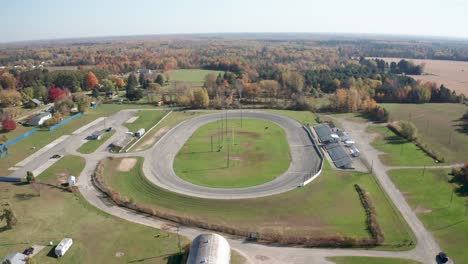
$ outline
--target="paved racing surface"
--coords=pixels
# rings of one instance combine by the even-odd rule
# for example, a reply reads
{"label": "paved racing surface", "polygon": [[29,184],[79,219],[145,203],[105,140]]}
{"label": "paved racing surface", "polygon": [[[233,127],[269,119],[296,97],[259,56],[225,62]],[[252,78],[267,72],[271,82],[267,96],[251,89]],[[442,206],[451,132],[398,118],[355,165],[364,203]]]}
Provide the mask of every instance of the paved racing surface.
{"label": "paved racing surface", "polygon": [[[268,183],[263,184],[251,187],[227,189],[221,188],[212,188],[200,186],[184,181],[176,175],[173,169],[173,164],[175,156],[194,132],[200,127],[208,123],[220,120],[226,116],[225,112],[204,115],[187,120],[181,123],[168,132],[165,136],[161,138],[151,150],[145,154],[145,158],[143,169],[145,176],[153,183],[165,189],[185,195],[203,198],[218,199],[241,199],[267,196],[286,192],[299,187],[311,173],[313,174],[318,170],[320,163],[320,158],[314,147],[312,142],[300,123],[288,117],[270,113],[251,110],[242,111],[243,118],[251,118],[262,119],[276,123],[285,130],[290,149],[291,162],[287,171]],[[239,111],[228,111],[228,118],[241,118],[241,112]]]}

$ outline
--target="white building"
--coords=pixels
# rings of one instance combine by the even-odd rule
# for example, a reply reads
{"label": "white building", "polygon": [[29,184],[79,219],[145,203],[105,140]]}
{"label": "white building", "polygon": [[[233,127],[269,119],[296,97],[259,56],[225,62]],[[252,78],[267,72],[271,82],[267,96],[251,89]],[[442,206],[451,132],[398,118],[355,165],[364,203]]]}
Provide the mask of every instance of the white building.
{"label": "white building", "polygon": [[55,249],[55,253],[57,257],[62,257],[69,249],[72,245],[73,244],[73,240],[70,238],[64,238],[57,246]]}
{"label": "white building", "polygon": [[7,259],[11,264],[25,264],[27,256],[21,253],[15,252],[17,253],[14,253],[8,254],[5,258],[0,261],[0,263],[6,263]]}
{"label": "white building", "polygon": [[50,112],[47,112],[43,113],[33,117],[27,124],[27,125],[34,126],[38,126],[42,125],[45,121],[52,118],[52,114]]}
{"label": "white building", "polygon": [[146,129],[142,128],[140,129],[136,132],[134,134],[135,137],[139,137],[143,136],[144,132],[145,134],[145,130]]}
{"label": "white building", "polygon": [[190,248],[187,264],[230,264],[230,248],[229,244],[226,239],[222,236],[217,234],[201,234],[194,239]]}
{"label": "white building", "polygon": [[76,184],[76,177],[74,176],[69,176],[68,181],[69,186],[75,186]]}

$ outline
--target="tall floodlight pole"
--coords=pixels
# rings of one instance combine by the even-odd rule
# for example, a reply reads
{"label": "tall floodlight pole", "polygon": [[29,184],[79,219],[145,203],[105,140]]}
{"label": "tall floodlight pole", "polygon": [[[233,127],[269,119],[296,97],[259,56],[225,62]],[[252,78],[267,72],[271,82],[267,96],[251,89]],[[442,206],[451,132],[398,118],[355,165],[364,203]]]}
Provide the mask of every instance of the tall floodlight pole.
{"label": "tall floodlight pole", "polygon": [[230,145],[228,141],[227,148],[227,168],[229,168],[230,164]]}
{"label": "tall floodlight pole", "polygon": [[228,118],[227,114],[228,116],[228,111],[226,108],[226,118],[225,116],[226,123],[225,128],[226,126],[226,136],[227,138],[228,128]]}
{"label": "tall floodlight pole", "polygon": [[211,136],[211,152],[213,152],[213,136]]}
{"label": "tall floodlight pole", "polygon": [[243,125],[243,116],[242,105],[240,105],[241,109],[240,111],[241,111],[240,115],[241,113],[241,129]]}
{"label": "tall floodlight pole", "polygon": [[221,140],[224,145],[224,122],[221,117]]}

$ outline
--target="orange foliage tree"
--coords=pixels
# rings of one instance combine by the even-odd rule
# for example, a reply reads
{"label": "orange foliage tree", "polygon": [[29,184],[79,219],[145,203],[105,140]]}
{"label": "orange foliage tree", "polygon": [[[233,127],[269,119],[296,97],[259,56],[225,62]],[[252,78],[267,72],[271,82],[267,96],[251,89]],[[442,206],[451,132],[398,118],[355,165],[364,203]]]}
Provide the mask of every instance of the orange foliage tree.
{"label": "orange foliage tree", "polygon": [[94,73],[90,71],[85,75],[84,82],[86,89],[89,91],[95,88],[99,83],[98,79],[97,78],[94,74]]}

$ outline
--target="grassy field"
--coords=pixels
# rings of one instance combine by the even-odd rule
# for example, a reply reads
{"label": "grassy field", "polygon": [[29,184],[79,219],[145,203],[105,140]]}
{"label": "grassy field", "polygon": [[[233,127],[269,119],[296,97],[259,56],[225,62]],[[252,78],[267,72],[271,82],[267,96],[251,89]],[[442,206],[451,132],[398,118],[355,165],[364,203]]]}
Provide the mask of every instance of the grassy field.
{"label": "grassy field", "polygon": [[312,124],[316,124],[316,120],[315,119],[316,117],[312,112],[308,111],[301,111],[281,110],[275,110],[267,109],[269,110],[264,110],[264,111],[277,114],[286,116],[294,119],[300,123],[303,124],[307,124],[305,123]]}
{"label": "grassy field", "polygon": [[395,170],[389,172],[393,181],[402,192],[413,209],[424,224],[435,236],[442,249],[447,252],[448,256],[454,259],[455,263],[468,263],[468,256],[466,253],[466,248],[468,244],[468,216],[466,215],[468,203],[468,198],[453,192],[458,186],[448,183],[450,177],[447,170]]}
{"label": "grassy field", "polygon": [[386,153],[379,156],[379,157],[384,164],[391,166],[413,166],[436,165],[431,157],[430,157],[413,143],[399,136],[385,126],[371,126],[367,128],[371,132],[375,132],[380,135],[373,141],[371,145],[378,150]]}
{"label": "grassy field", "polygon": [[[284,130],[272,122],[256,119],[243,119],[242,126],[239,119],[228,119],[228,131],[218,132],[221,127],[221,122],[213,122],[200,127],[188,140],[176,156],[174,163],[174,170],[179,177],[194,184],[217,188],[237,188],[253,186],[271,181],[288,169],[290,161],[289,148]],[[228,150],[229,152],[229,168],[228,165]],[[213,139],[213,146],[210,144]],[[217,149],[219,144],[221,148]]]}
{"label": "grassy field", "polygon": [[[3,203],[10,202],[18,218],[18,224],[11,230],[0,232],[0,257],[12,252],[21,251],[33,244],[46,245],[51,241],[58,243],[63,237],[72,237],[75,243],[61,260],[47,255],[53,248],[47,245],[35,258],[40,264],[57,263],[120,263],[140,262],[147,263],[179,263],[176,255],[178,251],[176,235],[141,225],[135,224],[113,217],[93,207],[84,200],[79,193],[70,193],[55,187],[60,183],[64,181],[68,175],[78,175],[84,166],[84,159],[67,155],[39,176],[38,180],[44,184],[39,197],[30,185],[0,183],[0,197]],[[187,240],[182,237],[182,245],[188,244]],[[119,257],[115,256],[120,251],[125,255]],[[0,227],[4,224],[0,222]]]}
{"label": "grassy field", "polygon": [[105,132],[105,133],[101,139],[102,140],[87,140],[81,147],[76,150],[79,152],[85,154],[89,154],[94,152],[108,139],[115,133],[115,130],[113,130],[109,132]]}
{"label": "grassy field", "polygon": [[[405,59],[413,62],[416,64],[424,64],[424,75],[409,75],[417,80],[435,82],[439,84],[444,84],[448,88],[457,92],[457,94],[462,93],[468,96],[468,85],[467,87],[468,79],[468,62],[460,61],[439,60],[419,59]],[[399,62],[402,58],[381,58],[388,62]]]}
{"label": "grassy field", "polygon": [[332,261],[338,264],[363,264],[361,263],[370,264],[420,264],[422,263],[416,261],[410,260],[401,259],[393,258],[387,258],[367,257],[330,257],[326,259]]}
{"label": "grassy field", "polygon": [[135,132],[141,128],[143,128],[147,131],[153,126],[167,114],[167,112],[163,111],[153,111],[141,110],[143,111],[138,111],[138,113],[134,116],[138,116],[138,117],[134,122],[130,123],[128,123],[124,122],[123,125],[128,128],[130,132]]}
{"label": "grassy field", "polygon": [[214,73],[217,75],[224,72],[218,71],[207,70],[195,69],[179,69],[177,70],[171,70],[169,73],[170,77],[170,81],[175,81],[186,82],[191,83],[198,86],[202,86],[204,82],[205,76],[210,73]]}
{"label": "grassy field", "polygon": [[400,120],[407,120],[413,122],[418,129],[419,135],[426,144],[445,157],[446,163],[452,163],[465,162],[468,155],[468,130],[462,126],[460,119],[467,109],[466,105],[458,104],[382,104],[390,113],[390,117],[393,121]]}
{"label": "grassy field", "polygon": [[413,238],[407,226],[396,213],[370,174],[332,171],[326,162],[321,176],[305,187],[281,194],[264,198],[237,200],[215,200],[194,198],[180,195],[161,189],[147,181],[141,170],[141,159],[136,166],[128,172],[122,172],[117,169],[121,159],[105,160],[104,181],[124,197],[163,212],[192,218],[214,224],[220,224],[251,231],[266,231],[289,235],[319,236],[324,235],[343,235],[357,237],[365,237],[369,235],[365,226],[365,213],[353,185],[357,183],[367,190],[375,205],[378,215],[378,219],[386,237],[385,243],[387,249],[396,249]]}
{"label": "grassy field", "polygon": [[91,122],[100,117],[112,115],[119,111],[124,109],[145,108],[154,108],[154,106],[144,105],[100,105],[98,108],[91,110],[84,115],[73,120],[53,131],[40,131],[10,146],[9,149],[8,155],[0,160],[0,176],[9,174],[12,172],[7,169],[14,166],[14,165],[53,141],[63,135],[69,135],[79,128]]}

